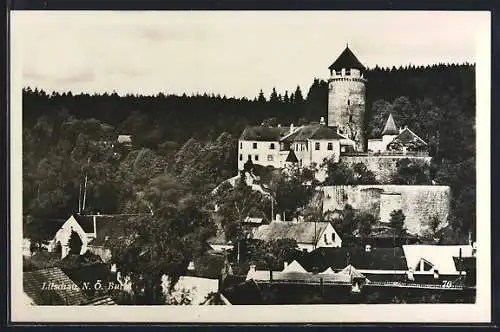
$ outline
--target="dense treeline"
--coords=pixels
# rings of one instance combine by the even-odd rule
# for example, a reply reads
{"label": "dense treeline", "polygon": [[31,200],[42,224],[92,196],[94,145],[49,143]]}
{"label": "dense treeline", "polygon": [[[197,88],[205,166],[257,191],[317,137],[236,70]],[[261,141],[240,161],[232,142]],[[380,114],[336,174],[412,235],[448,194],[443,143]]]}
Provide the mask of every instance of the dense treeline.
{"label": "dense treeline", "polygon": [[[179,96],[159,94],[155,96],[96,94],[47,93],[41,90],[29,88],[23,89],[23,159],[24,213],[36,216],[65,217],[82,205],[82,185],[87,177],[86,209],[110,213],[125,210],[135,198],[134,193],[151,179],[167,171],[198,192],[205,194],[224,179],[236,174],[237,139],[246,125],[263,123],[300,124],[318,120],[327,114],[327,100],[328,88],[325,80],[315,79],[307,92],[302,92],[299,87],[294,91],[281,94],[275,90],[267,97],[262,91],[253,99],[209,95]],[[439,183],[452,185],[454,214],[450,218],[463,232],[472,229],[475,221],[475,66],[470,64],[454,65],[440,65],[426,67],[374,68],[367,71],[367,108],[366,125],[369,136],[378,136],[388,114],[392,112],[399,126],[407,125],[429,143],[434,160],[432,167],[433,177]],[[114,143],[118,134],[133,135],[133,146],[129,149]]]}

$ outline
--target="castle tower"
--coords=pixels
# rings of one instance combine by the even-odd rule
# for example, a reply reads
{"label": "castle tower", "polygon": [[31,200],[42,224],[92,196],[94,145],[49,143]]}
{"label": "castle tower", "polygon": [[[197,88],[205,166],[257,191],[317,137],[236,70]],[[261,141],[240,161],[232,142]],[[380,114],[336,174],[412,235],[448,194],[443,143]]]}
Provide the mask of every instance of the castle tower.
{"label": "castle tower", "polygon": [[366,151],[366,145],[364,127],[365,101],[365,88],[366,80],[364,77],[365,68],[352,52],[347,45],[346,48],[333,64],[329,68],[330,72],[329,85],[328,108],[328,126],[337,126],[341,132],[356,142],[356,148],[360,151]]}

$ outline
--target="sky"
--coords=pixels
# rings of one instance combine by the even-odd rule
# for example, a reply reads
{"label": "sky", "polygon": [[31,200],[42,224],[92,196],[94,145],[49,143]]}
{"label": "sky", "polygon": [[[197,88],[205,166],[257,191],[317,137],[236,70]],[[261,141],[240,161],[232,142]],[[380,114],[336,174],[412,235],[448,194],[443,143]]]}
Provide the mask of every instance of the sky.
{"label": "sky", "polygon": [[76,11],[30,12],[12,12],[11,19],[12,41],[17,43],[22,64],[22,81],[24,86],[37,87],[49,91],[63,91],[98,93],[115,91],[120,94],[177,94],[210,93],[239,97],[255,98],[261,88],[267,97],[274,86],[279,92],[292,91],[299,85],[305,95],[314,78],[328,79],[328,67],[347,45],[366,67],[476,62],[477,41],[485,26],[489,27],[489,16],[488,12],[306,11],[200,11],[80,12]]}

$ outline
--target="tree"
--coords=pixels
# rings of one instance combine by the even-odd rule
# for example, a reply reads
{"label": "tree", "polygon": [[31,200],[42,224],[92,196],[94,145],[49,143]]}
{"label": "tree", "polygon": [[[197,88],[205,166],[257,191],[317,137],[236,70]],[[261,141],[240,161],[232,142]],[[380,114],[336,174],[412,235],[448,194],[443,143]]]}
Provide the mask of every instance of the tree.
{"label": "tree", "polygon": [[363,212],[364,213],[359,213],[356,217],[356,222],[354,222],[358,225],[359,229],[359,234],[363,243],[367,240],[366,239],[370,236],[372,230],[372,226],[376,223],[376,219],[373,215],[369,213]]}
{"label": "tree", "polygon": [[426,185],[431,184],[430,166],[427,162],[423,161],[410,160],[407,158],[397,161],[397,170],[393,177],[391,182],[394,184],[405,185]]}
{"label": "tree", "polygon": [[314,175],[306,169],[304,170],[296,168],[274,173],[270,182],[269,187],[271,190],[276,201],[276,211],[281,213],[282,212],[290,218],[296,217],[298,212],[308,204],[312,198],[315,191]]}
{"label": "tree", "polygon": [[265,217],[264,207],[267,206],[266,199],[260,192],[254,191],[245,183],[243,178],[240,178],[235,187],[224,190],[218,190],[215,201],[219,208],[217,212],[220,216],[225,235],[227,240],[237,244],[237,256],[239,261],[240,253],[240,242],[247,238],[250,233],[243,226],[244,220],[248,217]]}
{"label": "tree", "polygon": [[166,290],[162,289],[162,279],[165,275],[170,280],[168,292],[172,290],[179,276],[183,274],[187,267],[188,262],[205,251],[206,240],[215,234],[215,228],[209,212],[203,209],[204,203],[201,198],[191,194],[189,188],[184,187],[176,178],[168,174],[164,174],[151,180],[137,196],[136,204],[138,211],[146,202],[150,207],[152,214],[144,214],[132,217],[123,225],[124,231],[122,235],[110,238],[113,261],[123,275],[130,277],[136,304],[164,304],[164,294]]}
{"label": "tree", "polygon": [[79,235],[79,234],[72,230],[71,231],[70,237],[68,242],[69,252],[71,254],[80,254],[83,242],[82,241]]}
{"label": "tree", "polygon": [[327,175],[324,184],[327,185],[352,185],[373,184],[377,183],[374,173],[367,168],[365,164],[361,163],[361,162],[350,165],[342,161],[336,162],[332,158],[324,161],[323,167],[326,167],[326,171]]}
{"label": "tree", "polygon": [[406,230],[404,220],[405,222],[405,216],[402,211],[403,210],[395,210],[391,212],[390,217],[390,221],[389,223],[391,227],[395,233],[395,235],[401,238],[406,236]]}

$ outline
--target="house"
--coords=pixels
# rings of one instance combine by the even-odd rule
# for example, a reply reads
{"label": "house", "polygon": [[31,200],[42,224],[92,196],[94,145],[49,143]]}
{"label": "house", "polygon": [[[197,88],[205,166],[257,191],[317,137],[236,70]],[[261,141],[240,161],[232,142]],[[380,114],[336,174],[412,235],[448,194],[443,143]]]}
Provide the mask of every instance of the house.
{"label": "house", "polygon": [[[215,298],[219,292],[219,279],[213,279],[189,276],[181,276],[174,286],[172,291],[167,294],[167,303],[172,304],[179,304],[184,305],[188,304],[195,305],[206,305],[215,300]],[[164,290],[169,289],[169,278],[165,276],[162,279],[162,285]],[[221,293],[222,297],[218,296],[221,302],[220,304],[230,304]]]}
{"label": "house", "polygon": [[417,275],[423,275],[434,276],[438,278],[441,276],[456,276],[465,275],[466,271],[460,271],[459,268],[455,262],[454,257],[473,257],[473,247],[470,245],[402,245],[407,263],[407,269]]}
{"label": "house", "polygon": [[258,240],[269,241],[279,239],[292,239],[296,240],[299,249],[305,251],[309,252],[317,248],[324,247],[342,247],[342,240],[330,222],[298,222],[272,221],[270,224],[261,226],[256,229],[253,234],[253,238]]}
{"label": "house", "polygon": [[334,158],[337,162],[341,152],[351,148],[355,145],[354,141],[339,133],[336,127],[329,127],[321,123],[315,123],[298,127],[261,127],[258,126],[248,127],[243,131],[239,141],[239,151],[238,170],[243,170],[245,164],[250,160],[253,164],[257,164],[263,166],[271,166],[275,168],[283,168],[289,165],[295,165],[301,167],[317,166],[321,165],[324,159]]}
{"label": "house", "polygon": [[69,217],[59,229],[56,233],[54,237],[50,242],[48,248],[48,252],[61,252],[61,259],[68,255],[70,249],[68,244],[72,231],[77,233],[82,243],[80,254],[84,254],[88,250],[88,245],[96,236],[96,216],[87,216],[76,214]]}
{"label": "house", "polygon": [[380,138],[368,139],[368,151],[371,152],[384,154],[385,153],[406,155],[407,154],[411,154],[428,155],[428,144],[406,126],[403,128],[397,129],[393,116],[389,114],[387,121],[381,134]]}

